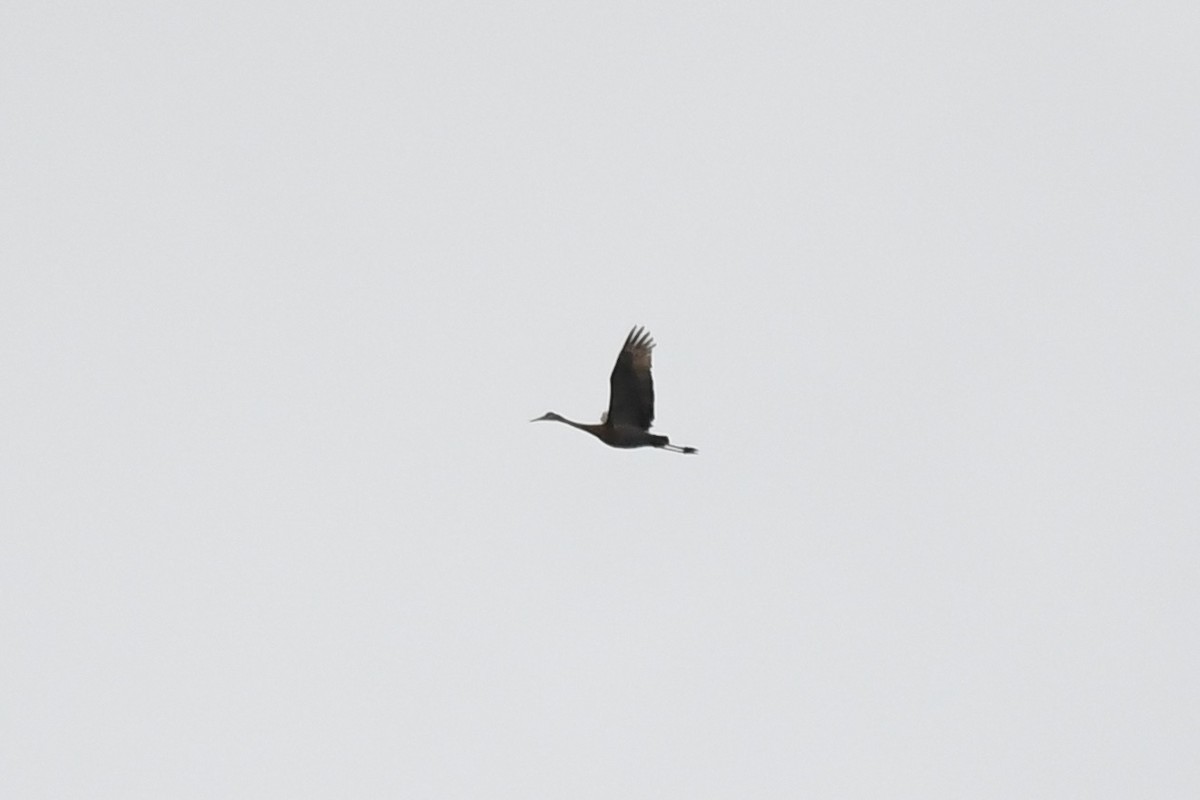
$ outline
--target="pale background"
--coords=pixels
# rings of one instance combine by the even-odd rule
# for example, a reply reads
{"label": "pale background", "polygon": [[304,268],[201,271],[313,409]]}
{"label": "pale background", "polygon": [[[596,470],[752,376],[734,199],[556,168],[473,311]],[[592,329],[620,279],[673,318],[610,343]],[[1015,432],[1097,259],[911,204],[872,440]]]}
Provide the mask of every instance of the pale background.
{"label": "pale background", "polygon": [[[1200,19],[1191,3],[441,3],[368,2],[12,3],[0,9],[0,469],[0,797],[13,798],[1189,798],[1200,797]],[[607,376],[626,331],[637,322],[655,334],[659,429],[701,455],[615,451],[567,427],[525,421],[548,410],[591,421],[607,406]]]}

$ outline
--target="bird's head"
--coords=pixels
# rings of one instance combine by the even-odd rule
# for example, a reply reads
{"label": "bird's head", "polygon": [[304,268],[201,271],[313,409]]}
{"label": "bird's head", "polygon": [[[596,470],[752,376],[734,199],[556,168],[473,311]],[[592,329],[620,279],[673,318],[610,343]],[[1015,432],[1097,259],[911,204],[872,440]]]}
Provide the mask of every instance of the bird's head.
{"label": "bird's head", "polygon": [[531,422],[542,421],[564,421],[561,416],[554,412],[547,412],[546,414],[540,417],[530,420]]}

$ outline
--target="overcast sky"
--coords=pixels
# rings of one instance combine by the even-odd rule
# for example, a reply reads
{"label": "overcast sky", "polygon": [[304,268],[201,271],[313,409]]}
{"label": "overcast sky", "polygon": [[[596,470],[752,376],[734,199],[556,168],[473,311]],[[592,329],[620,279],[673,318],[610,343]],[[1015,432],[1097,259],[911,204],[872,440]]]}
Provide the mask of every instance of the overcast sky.
{"label": "overcast sky", "polygon": [[[453,3],[359,2],[47,3],[10,0],[0,15],[0,795],[13,798],[1197,798],[1200,788],[1200,19],[1188,3]],[[562,425],[527,423],[548,410],[591,422],[607,407],[608,371],[634,323],[656,336],[657,430],[701,454],[614,450]]]}

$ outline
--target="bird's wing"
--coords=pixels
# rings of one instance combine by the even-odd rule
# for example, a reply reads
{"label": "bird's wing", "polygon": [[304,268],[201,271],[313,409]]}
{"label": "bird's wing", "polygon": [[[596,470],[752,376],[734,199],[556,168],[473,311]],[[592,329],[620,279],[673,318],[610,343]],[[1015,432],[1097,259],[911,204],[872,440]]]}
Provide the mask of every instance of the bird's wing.
{"label": "bird's wing", "polygon": [[608,424],[635,426],[644,430],[649,428],[654,419],[654,393],[651,372],[651,354],[655,344],[647,331],[636,326],[629,334],[619,355],[610,378],[610,402],[607,418]]}

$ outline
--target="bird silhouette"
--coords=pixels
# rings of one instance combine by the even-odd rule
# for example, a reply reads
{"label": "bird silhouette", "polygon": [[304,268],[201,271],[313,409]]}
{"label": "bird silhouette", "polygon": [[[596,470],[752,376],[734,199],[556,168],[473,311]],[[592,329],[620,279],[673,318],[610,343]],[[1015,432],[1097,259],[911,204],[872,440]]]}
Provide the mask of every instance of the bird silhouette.
{"label": "bird silhouette", "polygon": [[552,411],[531,421],[558,421],[592,434],[609,446],[620,448],[654,447],[685,454],[697,453],[696,448],[672,445],[667,436],[650,433],[649,429],[654,419],[654,392],[651,371],[651,355],[655,344],[649,333],[642,327],[634,327],[630,332],[620,352],[610,377],[610,395],[609,408],[599,424],[581,423],[569,420]]}

